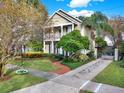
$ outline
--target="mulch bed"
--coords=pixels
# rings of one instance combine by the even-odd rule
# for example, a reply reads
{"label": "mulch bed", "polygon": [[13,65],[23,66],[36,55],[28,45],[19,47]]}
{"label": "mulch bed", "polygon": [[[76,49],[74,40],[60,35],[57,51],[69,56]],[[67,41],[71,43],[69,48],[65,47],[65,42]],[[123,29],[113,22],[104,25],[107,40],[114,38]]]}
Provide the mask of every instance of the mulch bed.
{"label": "mulch bed", "polygon": [[55,64],[53,65],[60,67],[61,69],[55,71],[51,71],[54,73],[61,74],[59,75],[69,72],[71,69],[70,68],[64,65],[63,65],[58,61],[52,63]]}

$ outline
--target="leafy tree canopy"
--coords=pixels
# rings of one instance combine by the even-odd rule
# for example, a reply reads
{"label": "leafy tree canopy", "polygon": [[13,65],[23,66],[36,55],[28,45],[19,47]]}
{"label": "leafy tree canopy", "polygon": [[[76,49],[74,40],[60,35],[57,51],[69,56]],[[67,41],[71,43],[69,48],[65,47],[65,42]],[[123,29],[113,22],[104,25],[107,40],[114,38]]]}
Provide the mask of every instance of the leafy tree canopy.
{"label": "leafy tree canopy", "polygon": [[100,35],[102,31],[108,32],[113,35],[113,31],[112,27],[108,24],[108,19],[105,15],[100,12],[96,12],[92,15],[90,16],[92,17],[84,17],[80,16],[79,19],[82,20],[82,25],[83,25],[88,28],[96,30],[97,34],[97,36],[101,36]]}
{"label": "leafy tree canopy", "polygon": [[59,47],[57,48],[62,48],[66,51],[75,53],[76,52],[82,49],[88,49],[89,47],[89,41],[88,37],[85,37],[81,36],[80,31],[76,30],[75,30],[71,32],[61,38],[57,45]]}
{"label": "leafy tree canopy", "polygon": [[103,48],[105,48],[107,46],[107,42],[102,38],[101,37],[97,37],[95,40],[96,43],[98,47]]}

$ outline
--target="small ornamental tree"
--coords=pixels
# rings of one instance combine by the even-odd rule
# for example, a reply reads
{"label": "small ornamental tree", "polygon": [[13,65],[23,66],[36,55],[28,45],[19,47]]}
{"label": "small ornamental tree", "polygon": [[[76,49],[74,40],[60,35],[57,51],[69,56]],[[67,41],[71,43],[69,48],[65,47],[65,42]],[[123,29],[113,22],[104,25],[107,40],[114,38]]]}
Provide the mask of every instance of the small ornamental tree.
{"label": "small ornamental tree", "polygon": [[82,49],[89,49],[89,41],[88,37],[85,37],[81,36],[80,31],[79,30],[75,30],[71,32],[61,38],[57,45],[59,49],[60,48],[61,48],[68,52],[73,53],[74,54]]}

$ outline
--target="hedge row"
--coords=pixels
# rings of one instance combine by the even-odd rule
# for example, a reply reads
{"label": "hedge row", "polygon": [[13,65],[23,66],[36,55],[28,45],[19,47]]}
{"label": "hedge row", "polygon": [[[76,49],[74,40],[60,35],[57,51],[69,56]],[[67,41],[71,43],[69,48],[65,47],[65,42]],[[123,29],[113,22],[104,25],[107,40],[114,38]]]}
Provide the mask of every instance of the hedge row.
{"label": "hedge row", "polygon": [[31,52],[27,53],[19,54],[17,55],[20,56],[23,58],[35,58],[48,57],[53,58],[58,60],[62,60],[63,59],[63,55],[57,55],[51,54],[47,54],[39,52]]}

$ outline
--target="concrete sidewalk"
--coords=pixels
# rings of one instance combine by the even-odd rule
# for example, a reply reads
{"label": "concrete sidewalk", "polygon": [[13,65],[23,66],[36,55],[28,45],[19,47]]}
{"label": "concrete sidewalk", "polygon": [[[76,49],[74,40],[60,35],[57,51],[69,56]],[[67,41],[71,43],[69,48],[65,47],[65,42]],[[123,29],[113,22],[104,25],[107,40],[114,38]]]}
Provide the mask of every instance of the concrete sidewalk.
{"label": "concrete sidewalk", "polygon": [[63,75],[61,75],[52,79],[50,79],[50,81],[36,85],[13,92],[11,93],[29,93],[27,92],[32,93],[79,93],[81,89],[82,90],[86,90],[91,91],[97,93],[124,93],[124,89],[122,88],[120,88],[104,84],[94,83],[96,82],[90,82],[91,78],[92,79],[99,73],[109,65],[112,61],[113,60],[108,60],[98,59],[98,60],[91,62],[78,68]]}
{"label": "concrete sidewalk", "polygon": [[117,87],[105,84],[98,83],[92,82],[87,83],[84,87],[82,87],[80,91],[86,90],[87,91],[91,91],[95,93],[124,93],[124,88]]}
{"label": "concrete sidewalk", "polygon": [[79,93],[79,89],[72,87],[57,83],[51,81],[47,81],[49,82],[39,84],[37,85],[22,89],[18,91],[12,92],[13,93]]}
{"label": "concrete sidewalk", "polygon": [[112,60],[107,60],[99,59],[94,61],[93,61],[76,69],[69,72],[64,75],[69,76],[71,76],[75,77],[79,79],[86,80],[91,80],[98,74],[103,70],[110,64],[111,64]]}

